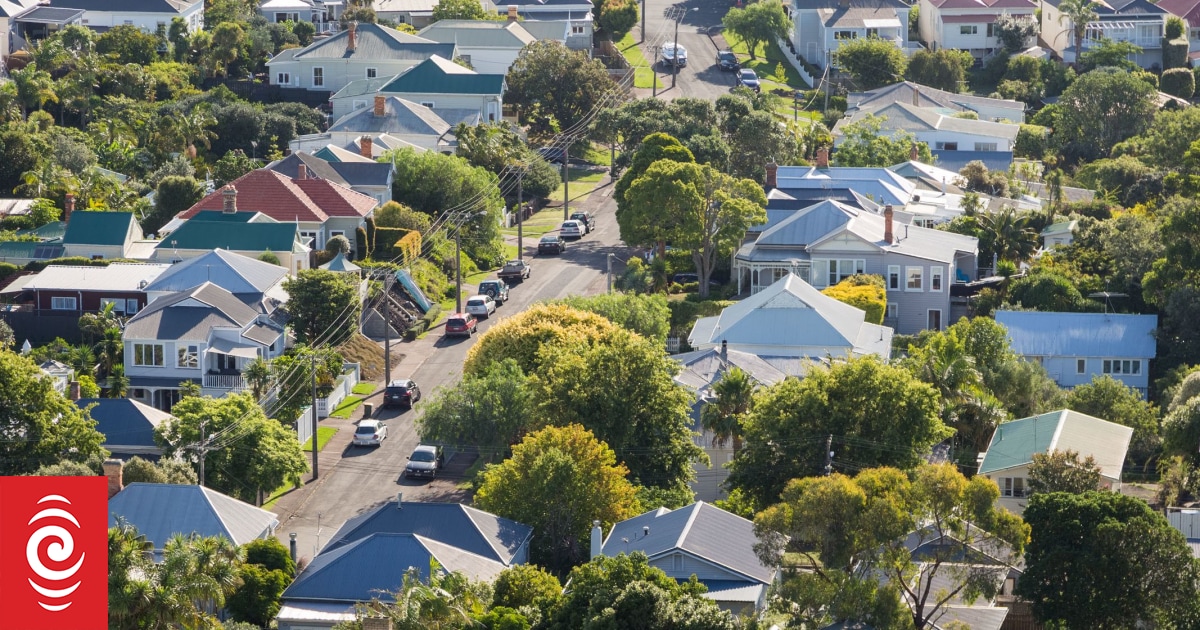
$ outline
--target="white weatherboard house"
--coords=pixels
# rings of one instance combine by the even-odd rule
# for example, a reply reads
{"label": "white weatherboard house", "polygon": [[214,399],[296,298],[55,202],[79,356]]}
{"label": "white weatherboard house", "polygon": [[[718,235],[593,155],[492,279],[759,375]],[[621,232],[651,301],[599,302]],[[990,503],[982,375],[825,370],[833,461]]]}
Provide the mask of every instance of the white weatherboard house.
{"label": "white weatherboard house", "polygon": [[976,59],[983,59],[1002,47],[996,28],[997,21],[1004,15],[1034,20],[1038,3],[1032,0],[920,0],[918,22],[921,38],[935,49],[947,48],[969,51]]}
{"label": "white weatherboard house", "polygon": [[160,26],[168,30],[174,18],[181,18],[187,23],[189,32],[195,32],[204,28],[204,0],[47,0],[43,3],[56,8],[82,9],[84,13],[82,17],[82,25],[93,29],[106,30],[116,26],[131,25],[150,33],[155,33]]}
{"label": "white weatherboard house", "polygon": [[898,48],[909,54],[921,46],[908,40],[908,18],[911,7],[900,0],[792,0],[791,9],[794,26],[793,41],[798,52],[809,62],[824,67],[843,42],[861,38],[876,37],[892,43]]}
{"label": "white weatherboard house", "polygon": [[867,116],[872,115],[882,118],[880,132],[886,136],[901,131],[911,132],[917,141],[926,143],[932,151],[1012,152],[1020,125],[955,117],[950,113],[898,101],[871,111],[860,111],[848,117],[839,120],[832,131],[835,139],[835,146],[842,144],[845,126],[862,123]]}
{"label": "white weatherboard house", "polygon": [[418,35],[426,39],[456,46],[458,56],[470,64],[475,71],[484,74],[506,74],[522,49],[537,40],[521,23],[514,19],[507,21],[483,20],[439,20],[421,30]]}
{"label": "white weatherboard house", "polygon": [[1020,101],[985,97],[969,94],[948,92],[909,81],[904,81],[863,92],[855,92],[847,95],[848,115],[862,110],[875,111],[897,102],[907,103],[917,107],[948,113],[974,113],[981,120],[1023,122],[1026,105]]}
{"label": "white weatherboard house", "polygon": [[982,456],[978,473],[996,482],[1000,489],[999,505],[1017,514],[1022,514],[1027,504],[1029,468],[1036,453],[1046,454],[1056,451],[1075,451],[1081,460],[1091,455],[1101,472],[1101,488],[1119,492],[1121,485],[1121,472],[1133,433],[1133,429],[1074,411],[1064,409],[998,425],[986,452]]}
{"label": "white weatherboard house", "polygon": [[[1144,68],[1162,64],[1162,40],[1166,19],[1171,15],[1169,11],[1148,0],[1100,0],[1093,5],[1097,18],[1086,25],[1083,46],[1084,54],[1106,40],[1132,43],[1143,50],[1131,56],[1131,61]],[[1044,0],[1041,4],[1041,32],[1038,38],[1070,64],[1076,60],[1072,21],[1060,9],[1062,0]]]}

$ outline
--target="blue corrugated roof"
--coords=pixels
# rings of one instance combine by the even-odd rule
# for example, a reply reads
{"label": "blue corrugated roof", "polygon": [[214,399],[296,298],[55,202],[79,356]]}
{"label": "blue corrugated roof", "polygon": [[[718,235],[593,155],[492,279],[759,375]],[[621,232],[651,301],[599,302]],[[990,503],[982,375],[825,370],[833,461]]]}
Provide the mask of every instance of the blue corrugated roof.
{"label": "blue corrugated roof", "polygon": [[109,527],[115,526],[119,517],[133,525],[159,551],[174,534],[227,537],[238,546],[269,535],[278,524],[277,518],[271,513],[210,489],[195,485],[133,483],[108,500]]}
{"label": "blue corrugated roof", "polygon": [[1154,332],[1157,326],[1157,315],[1017,311],[997,311],[994,318],[1008,329],[1011,346],[1016,353],[1027,356],[1060,357],[1098,357],[1150,359],[1156,357],[1156,343]]}
{"label": "blue corrugated roof", "polygon": [[76,403],[82,410],[92,406],[90,417],[97,422],[96,429],[105,436],[104,444],[109,445],[148,447],[155,447],[154,430],[158,423],[170,417],[168,414],[128,398],[110,398],[77,399]]}

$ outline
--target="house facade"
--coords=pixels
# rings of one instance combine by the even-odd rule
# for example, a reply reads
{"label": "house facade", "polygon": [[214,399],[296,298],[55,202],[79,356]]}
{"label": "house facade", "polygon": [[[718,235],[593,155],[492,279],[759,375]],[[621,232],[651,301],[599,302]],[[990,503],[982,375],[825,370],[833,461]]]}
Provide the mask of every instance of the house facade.
{"label": "house facade", "polygon": [[73,313],[77,314],[101,312],[111,304],[112,312],[120,317],[131,316],[147,306],[148,298],[144,289],[170,266],[165,264],[146,264],[114,263],[103,267],[77,266],[48,266],[23,285],[23,292],[32,303],[34,313],[63,314]]}
{"label": "house facade", "polygon": [[438,4],[438,0],[375,0],[373,5],[377,18],[383,19],[402,24],[408,24],[418,29],[422,28],[433,22],[433,11]]}
{"label": "house facade", "polygon": [[[1121,42],[1128,42],[1142,48],[1142,52],[1131,56],[1130,60],[1142,68],[1162,67],[1162,39],[1166,20],[1172,13],[1148,0],[1096,0],[1094,8],[1098,18],[1087,25],[1083,42],[1084,53],[1105,39]],[[1044,0],[1041,7],[1041,28],[1040,39],[1067,62],[1072,63],[1076,61],[1074,46],[1073,23],[1058,9],[1062,0]]]}
{"label": "house facade", "polygon": [[338,19],[344,8],[344,3],[339,0],[332,0],[328,2],[321,0],[264,0],[257,8],[258,13],[267,19],[270,23],[297,22],[304,21],[312,23],[316,28],[316,33],[327,33],[338,29]]}
{"label": "house facade", "polygon": [[511,19],[519,18],[523,24],[537,23],[538,25],[526,28],[539,39],[561,39],[569,49],[586,51],[590,55],[593,41],[594,27],[593,3],[589,0],[483,0],[486,6],[489,2],[496,13],[507,16]]}
{"label": "house facade", "polygon": [[847,126],[858,124],[871,115],[881,118],[880,133],[886,135],[907,132],[913,135],[917,141],[926,143],[934,153],[967,151],[1006,154],[1010,163],[1020,125],[962,118],[944,114],[938,111],[902,102],[896,102],[872,111],[860,111],[848,117],[840,119],[832,130],[836,147],[844,141],[844,131]]}
{"label": "house facade", "polygon": [[995,313],[995,320],[1007,328],[1013,351],[1029,360],[1039,362],[1061,387],[1070,388],[1089,383],[1098,376],[1109,376],[1135,389],[1145,398],[1149,381],[1150,363],[1156,356],[1156,339],[1157,315],[1141,315],[1106,313],[1074,313],[1000,310]]}
{"label": "house facade", "polygon": [[824,67],[843,42],[861,38],[876,37],[892,43],[908,55],[920,46],[909,41],[908,18],[911,6],[899,0],[792,0],[791,7],[794,26],[793,40],[799,53],[809,62]]}
{"label": "house facade", "polygon": [[[144,238],[140,225],[132,212],[100,211],[83,211],[73,212],[69,210],[63,215],[67,226],[62,242],[66,256],[90,258],[132,258],[136,242]],[[68,207],[73,206],[72,202],[68,199]]]}
{"label": "house facade", "polygon": [[370,106],[374,101],[375,96],[396,97],[419,104],[433,110],[459,110],[463,112],[477,112],[478,119],[485,122],[501,121],[503,97],[506,90],[505,76],[498,74],[483,74],[457,64],[447,58],[436,55],[386,81],[352,84],[332,96],[330,100],[335,121],[356,110]]}
{"label": "house facade", "polygon": [[104,30],[123,25],[131,25],[150,33],[156,33],[159,28],[168,29],[174,18],[180,18],[186,22],[190,33],[204,29],[204,0],[50,0],[45,3],[52,7],[58,7],[84,10],[81,25],[94,29]]}
{"label": "house facade", "polygon": [[5,57],[24,46],[24,40],[15,32],[13,18],[37,5],[37,0],[0,0],[0,57]]}
{"label": "house facade", "polygon": [[494,74],[505,75],[523,48],[538,40],[521,25],[514,14],[508,21],[482,20],[440,20],[422,29],[417,36],[437,42],[456,45],[458,56],[470,64],[475,71],[482,74]]}
{"label": "house facade", "polygon": [[[945,48],[968,51],[977,59],[983,59],[1003,47],[997,35],[996,24],[1002,15],[1035,21],[1038,3],[1032,0],[920,0],[918,18],[919,32],[922,40],[935,50]],[[1026,45],[1033,45],[1033,37]]]}

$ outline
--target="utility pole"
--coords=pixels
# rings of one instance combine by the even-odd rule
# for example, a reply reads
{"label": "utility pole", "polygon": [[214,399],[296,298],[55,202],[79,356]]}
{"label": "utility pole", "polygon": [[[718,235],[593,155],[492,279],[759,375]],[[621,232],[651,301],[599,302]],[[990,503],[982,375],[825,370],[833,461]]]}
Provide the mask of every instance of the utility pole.
{"label": "utility pole", "polygon": [[563,161],[563,175],[564,193],[563,218],[565,222],[569,217],[569,154],[572,138],[568,137],[566,145],[564,146]]}
{"label": "utility pole", "polygon": [[656,46],[654,48],[654,56],[655,54],[654,62],[651,68],[652,74],[652,97],[656,98],[657,94],[657,83],[658,85],[657,72],[658,56],[660,51],[660,47]]}
{"label": "utility pole", "polygon": [[312,433],[311,437],[312,443],[312,457],[313,481],[318,480],[318,432],[316,370],[315,368],[316,356],[315,352],[310,354],[311,380],[311,403],[312,425]]}
{"label": "utility pole", "polygon": [[642,0],[641,15],[641,33],[640,31],[641,39],[641,43],[645,43],[646,23],[646,1]]}
{"label": "utility pole", "polygon": [[607,257],[607,293],[611,293],[613,286],[613,280],[612,261],[614,254],[608,252]]}
{"label": "utility pole", "polygon": [[798,103],[800,94],[800,90],[796,90],[793,95],[794,103],[793,105],[794,109],[794,123],[798,123]]}
{"label": "utility pole", "polygon": [[673,67],[672,80],[672,89],[675,89],[677,77],[679,70],[679,57],[678,28],[683,14],[683,10],[676,9],[676,14],[674,34],[674,43],[676,50],[672,63]]}
{"label": "utility pole", "polygon": [[523,216],[524,212],[523,201],[523,177],[525,170],[525,166],[524,163],[518,176],[518,185],[517,189],[518,195],[517,202],[517,211],[518,221],[517,225],[518,231],[518,260],[523,260]]}
{"label": "utility pole", "polygon": [[462,301],[461,297],[462,291],[461,266],[460,239],[461,225],[455,231],[455,268],[456,278],[456,313],[462,312]]}
{"label": "utility pole", "polygon": [[390,293],[394,278],[395,272],[391,270],[386,270],[386,274],[384,280],[384,308],[385,330],[385,386],[391,382],[391,368],[390,347],[391,337],[390,306],[391,298]]}
{"label": "utility pole", "polygon": [[205,478],[205,458],[208,449],[205,440],[206,419],[201,419],[199,427],[200,435],[200,444],[198,449],[199,453],[199,485],[204,488]]}
{"label": "utility pole", "polygon": [[832,460],[833,456],[832,445],[832,437],[831,433],[827,438],[826,445],[826,452],[825,475],[830,476],[832,472]]}
{"label": "utility pole", "polygon": [[830,81],[832,59],[828,50],[826,50],[826,60],[825,58],[826,65],[824,75],[824,80],[825,94],[823,115],[828,114],[829,100],[829,79]]}

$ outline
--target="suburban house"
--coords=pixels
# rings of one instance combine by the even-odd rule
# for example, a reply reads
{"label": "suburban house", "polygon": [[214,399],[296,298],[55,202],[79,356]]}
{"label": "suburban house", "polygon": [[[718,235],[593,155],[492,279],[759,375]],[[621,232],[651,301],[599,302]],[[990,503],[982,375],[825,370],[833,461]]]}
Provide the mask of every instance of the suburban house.
{"label": "suburban house", "polygon": [[[445,57],[435,55],[393,77],[379,80],[366,79],[346,85],[344,89],[338,91],[330,98],[333,118],[340,121],[345,115],[374,103],[375,96],[395,96],[421,105],[432,110],[457,110],[476,112],[480,121],[495,122],[501,120],[503,96],[506,90],[505,77],[500,74],[481,74],[457,64]],[[449,121],[454,125],[464,120]]]}
{"label": "suburban house", "polygon": [[175,264],[144,288],[149,300],[152,301],[211,282],[224,289],[248,306],[266,315],[273,315],[289,298],[282,285],[290,276],[286,268],[258,260],[225,249],[214,249],[204,254]]}
{"label": "suburban house", "polygon": [[[412,147],[421,151],[429,150],[452,154],[457,143],[452,132],[460,122],[472,127],[481,121],[478,110],[464,109],[432,108],[402,97],[371,94],[352,101],[340,101],[335,107],[350,105],[356,106],[342,116],[323,133],[299,136],[288,143],[293,151],[315,152],[327,146],[339,147],[358,152],[359,156],[376,159],[388,150]],[[386,200],[391,200],[389,188]]]}
{"label": "suburban house", "polygon": [[1187,37],[1189,44],[1189,59],[1193,61],[1200,58],[1200,0],[1162,0],[1157,3],[1157,7],[1166,11],[1171,15],[1182,18],[1188,26]]}
{"label": "suburban house", "polygon": [[147,459],[155,459],[161,456],[161,449],[154,440],[155,429],[162,423],[173,417],[169,414],[132,399],[126,398],[92,398],[75,400],[76,405],[87,411],[90,417],[97,422],[96,430],[104,435],[103,449],[109,450],[113,457],[124,459],[137,456]]}
{"label": "suburban house", "polygon": [[37,6],[39,0],[0,0],[0,58],[3,58],[25,46],[25,41],[15,31],[13,18]]}
{"label": "suburban house", "polygon": [[417,35],[433,41],[457,45],[457,55],[472,66],[474,70],[482,74],[494,74],[505,75],[523,48],[538,40],[512,15],[508,21],[482,20],[440,20],[422,29]]}
{"label": "suburban house", "polygon": [[277,618],[280,630],[327,628],[355,618],[355,604],[376,599],[390,603],[408,569],[416,569],[423,581],[427,581],[433,560],[447,573],[461,571],[473,580],[491,581],[505,568],[526,562],[533,531],[531,527],[460,504],[405,502],[398,497],[346,522],[282,595],[282,606]]}
{"label": "suburban house", "polygon": [[[1104,39],[1120,42],[1128,42],[1142,48],[1142,52],[1132,56],[1131,61],[1144,68],[1162,67],[1162,39],[1166,20],[1171,14],[1168,10],[1147,0],[1096,0],[1094,8],[1098,18],[1087,25],[1083,45],[1084,53]],[[1062,0],[1043,0],[1041,7],[1041,28],[1040,39],[1068,63],[1075,63],[1073,25],[1069,19],[1058,9]]]}
{"label": "suburban house", "polygon": [[1108,313],[1077,313],[997,310],[995,320],[1007,328],[1013,351],[1029,360],[1039,362],[1060,386],[1067,388],[1089,383],[1097,376],[1107,375],[1139,391],[1146,398],[1151,362],[1156,356],[1156,340],[1157,316]]}
{"label": "suburban house", "polygon": [[108,500],[109,527],[115,527],[122,520],[134,526],[152,544],[156,560],[161,560],[164,545],[174,535],[222,536],[239,546],[255,540],[271,538],[280,523],[273,513],[199,485],[131,483]]}
{"label": "suburban house", "polygon": [[359,24],[352,23],[348,29],[326,38],[316,40],[307,47],[283,50],[268,62],[270,83],[274,85],[334,93],[353,81],[394,76],[436,55],[452,60],[456,54],[454,45],[435,42],[380,25],[367,23]]}
{"label": "suburban house", "polygon": [[111,304],[113,313],[119,316],[130,316],[144,308],[149,300],[144,288],[169,268],[168,264],[113,263],[106,266],[69,266],[51,265],[31,276],[23,285],[23,295],[30,301],[33,312],[51,314],[72,314],[76,317],[83,313],[101,312]]}
{"label": "suburban house", "polygon": [[398,23],[411,25],[415,28],[419,29],[431,23],[433,19],[433,11],[439,0],[375,0],[373,5],[377,18],[381,20],[388,20]]}
{"label": "suburban house", "polygon": [[326,33],[338,29],[338,20],[345,3],[341,0],[263,0],[256,11],[272,23],[294,22],[306,21],[314,24],[317,33]]}
{"label": "suburban house", "polygon": [[81,24],[95,30],[103,31],[120,25],[133,25],[146,32],[155,33],[161,28],[166,32],[173,20],[178,17],[187,23],[189,34],[201,30],[204,26],[204,0],[43,0],[43,4],[53,8],[75,9],[84,11]]}
{"label": "suburban house", "polygon": [[391,164],[376,162],[370,159],[326,160],[307,152],[299,151],[269,164],[265,168],[275,171],[293,180],[316,179],[325,180],[373,198],[380,206],[391,199],[391,188],[394,180],[395,170]]}
{"label": "suburban house", "polygon": [[[696,445],[704,449],[712,465],[694,464],[696,477],[690,485],[697,498],[702,501],[715,501],[726,497],[727,493],[723,485],[730,471],[723,465],[734,459],[736,440],[718,445],[715,434],[702,426],[701,415],[706,404],[714,399],[713,388],[733,368],[741,369],[757,386],[770,386],[783,380],[789,375],[766,359],[750,353],[728,348],[728,344],[723,344],[718,348],[712,348],[671,355],[672,359],[680,365],[680,370],[674,377],[675,382],[685,387],[695,395],[690,415],[692,422],[693,440]],[[805,362],[788,359],[797,368],[804,367]],[[782,358],[774,358],[778,363]]]}
{"label": "suburban house", "polygon": [[898,101],[871,111],[860,110],[856,113],[837,122],[832,131],[836,147],[844,141],[845,127],[863,122],[871,114],[881,118],[880,134],[892,135],[902,131],[912,134],[918,142],[925,142],[940,162],[943,155],[951,158],[955,152],[966,151],[995,155],[989,168],[1001,167],[1005,171],[1011,162],[1015,142],[1021,125],[963,118],[903,102]]}
{"label": "suburban house", "polygon": [[123,332],[126,374],[129,378],[130,397],[165,411],[181,398],[180,382],[190,381],[201,385],[202,394],[218,397],[245,389],[247,383],[241,373],[247,363],[259,358],[269,360],[283,354],[287,341],[283,326],[269,316],[246,304],[227,290],[209,281],[194,288],[158,298],[128,321]]}
{"label": "suburban house", "polygon": [[[864,92],[854,92],[847,95],[847,114],[851,115],[860,111],[875,111],[894,103],[906,103],[914,106],[946,113],[974,113],[980,120],[997,121],[1024,122],[1025,104],[1020,101],[985,97],[963,93],[953,93],[907,81],[903,81]],[[958,2],[963,0],[945,0],[949,2]],[[996,0],[1003,3],[1011,0]]]}
{"label": "suburban house", "polygon": [[[974,58],[982,60],[1003,47],[997,36],[996,25],[1002,14],[1035,22],[1038,2],[1031,0],[919,0],[918,26],[921,39],[934,50],[945,48],[963,50],[971,53]],[[1033,37],[1026,45],[1033,45]]]}
{"label": "suburban house", "polygon": [[1184,535],[1193,557],[1200,558],[1200,509],[1196,508],[1166,507],[1166,515],[1171,526]]}
{"label": "suburban house", "polygon": [[1000,489],[999,505],[1017,514],[1022,514],[1027,503],[1029,468],[1036,453],[1046,454],[1056,451],[1075,451],[1081,459],[1091,456],[1101,471],[1100,488],[1119,492],[1121,485],[1121,472],[1133,433],[1132,428],[1073,411],[1064,409],[1000,424],[993,435],[986,452],[982,453],[978,473],[996,482]]}
{"label": "suburban house", "polygon": [[[865,312],[823,294],[799,276],[788,272],[769,286],[723,309],[719,316],[699,318],[688,336],[689,345],[699,350],[727,348],[756,355],[788,375],[802,376],[805,368],[803,359],[814,361],[854,357],[875,354],[886,361],[891,355],[892,329],[865,321]],[[865,272],[848,269],[847,276]],[[835,273],[840,273],[840,261],[836,261]]]}
{"label": "suburban house", "polygon": [[70,211],[73,203],[68,199],[68,211],[64,213],[64,221],[67,226],[62,242],[66,256],[92,258],[135,258],[135,243],[144,238],[142,230],[133,212],[103,211]]}
{"label": "suburban house", "polygon": [[[881,215],[832,200],[795,207],[791,201],[768,196],[768,223],[750,230],[742,246],[735,252],[731,270],[741,292],[759,293],[791,273],[820,290],[858,273],[883,276],[887,292],[887,309],[884,324],[902,334],[914,334],[926,329],[940,330],[966,312],[966,302],[952,297],[951,286],[976,279],[978,246],[976,238],[913,225],[898,225],[888,206]],[[772,212],[772,202],[781,201],[779,210]]]}
{"label": "suburban house", "polygon": [[1063,246],[1071,245],[1073,242],[1074,232],[1078,224],[1078,220],[1069,220],[1055,223],[1050,225],[1043,229],[1040,233],[1043,243],[1043,247],[1048,250]]}
{"label": "suburban house", "polygon": [[753,522],[704,502],[700,501],[671,511],[662,507],[615,524],[598,549],[599,524],[594,529],[592,556],[604,555],[609,557],[640,551],[649,556],[649,564],[664,571],[670,577],[684,583],[694,576],[709,589],[703,596],[713,600],[723,609],[739,614],[753,614],[765,607],[767,591],[779,576],[778,568],[765,566],[753,550],[758,541]]}
{"label": "suburban house", "polygon": [[[38,367],[44,378],[49,378],[53,380],[53,384],[55,391],[66,396],[71,396],[71,384],[75,379],[75,372],[74,368],[55,360],[48,360],[41,363]],[[23,355],[27,351],[22,348]]]}
{"label": "suburban house", "polygon": [[917,192],[917,185],[912,181],[886,168],[866,167],[829,167],[828,152],[823,149],[818,151],[815,167],[766,165],[765,189],[768,199],[767,212],[771,223],[793,211],[821,201],[834,200],[861,208],[887,205],[902,206],[912,201]]}
{"label": "suburban house", "polygon": [[216,249],[225,249],[242,255],[256,258],[268,252],[277,257],[281,265],[294,273],[310,267],[311,248],[304,243],[298,224],[291,222],[278,222],[257,212],[233,212],[201,211],[190,219],[173,219],[170,225],[177,225],[158,242],[151,256],[156,260],[177,263],[204,255]]}
{"label": "suburban house", "polygon": [[909,13],[912,7],[900,0],[793,0],[791,4],[792,19],[794,23],[793,41],[797,50],[808,62],[824,67],[843,41],[869,37],[876,37],[890,42],[908,54],[921,47],[917,43],[909,41]]}
{"label": "suburban house", "polygon": [[594,23],[593,1],[588,0],[483,0],[486,5],[490,2],[495,12],[508,16],[510,20],[519,18],[523,26],[538,39],[555,39],[563,42],[561,34],[565,33],[565,44],[569,49],[586,51],[590,56],[593,41]]}

